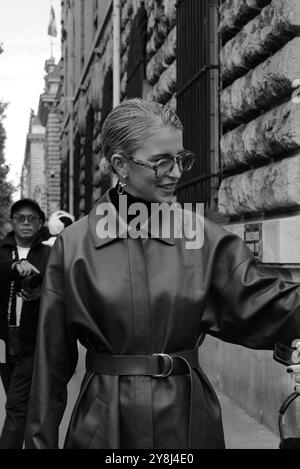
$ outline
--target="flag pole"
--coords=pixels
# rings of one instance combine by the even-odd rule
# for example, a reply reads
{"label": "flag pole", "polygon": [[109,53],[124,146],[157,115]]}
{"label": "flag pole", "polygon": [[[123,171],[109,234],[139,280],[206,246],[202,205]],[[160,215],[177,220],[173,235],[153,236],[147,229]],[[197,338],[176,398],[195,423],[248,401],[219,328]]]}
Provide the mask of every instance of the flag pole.
{"label": "flag pole", "polygon": [[[50,51],[51,55],[50,58],[53,58],[53,38],[51,34],[50,37]],[[52,0],[50,0],[50,11],[53,7],[53,5]]]}
{"label": "flag pole", "polygon": [[[50,58],[54,57],[53,56],[53,47],[52,36],[50,36]],[[52,0],[50,0],[50,10],[51,12],[52,4]]]}

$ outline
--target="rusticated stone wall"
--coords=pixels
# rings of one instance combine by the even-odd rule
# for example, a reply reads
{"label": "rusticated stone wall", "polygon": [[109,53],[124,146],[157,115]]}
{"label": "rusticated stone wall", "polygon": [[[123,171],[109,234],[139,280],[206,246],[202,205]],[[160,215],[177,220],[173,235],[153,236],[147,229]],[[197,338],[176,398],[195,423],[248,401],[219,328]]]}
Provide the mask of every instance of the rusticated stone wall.
{"label": "rusticated stone wall", "polygon": [[[176,107],[175,89],[176,83],[176,0],[145,0],[144,3],[148,18],[147,25],[146,64],[146,73],[143,97],[149,100],[154,100],[165,104],[169,102],[170,106]],[[126,98],[127,70],[129,47],[129,38],[134,17],[141,4],[141,0],[127,0],[123,2],[121,26],[122,31],[121,36],[121,93],[122,99]]]}
{"label": "rusticated stone wall", "polygon": [[270,3],[267,7],[261,10],[260,14],[248,23],[245,26],[237,35],[226,43],[220,54],[221,74],[222,79],[227,81],[232,81],[239,76],[242,75],[260,62],[262,57],[267,57],[273,51],[284,45],[286,41],[294,35],[300,32],[300,2],[297,0],[279,0]]}
{"label": "rusticated stone wall", "polygon": [[219,190],[219,212],[231,216],[237,216],[277,209],[291,208],[300,205],[297,187],[300,181],[299,164],[300,136],[300,105],[292,96],[300,76],[300,3],[296,0],[274,0],[270,1],[246,0],[226,0],[220,9],[220,19],[219,30],[223,43],[220,55],[222,86],[220,102],[223,131],[220,144],[222,168],[225,176]]}
{"label": "rusticated stone wall", "polygon": [[246,124],[241,125],[231,131],[224,134],[220,142],[223,166],[223,168],[232,168],[247,164],[267,164],[271,158],[279,158],[284,154],[296,150],[300,148],[300,107],[290,100]]}
{"label": "rusticated stone wall", "polygon": [[257,115],[263,110],[274,105],[292,93],[293,89],[293,82],[299,77],[300,63],[300,37],[296,37],[275,54],[242,77],[238,79],[231,85],[224,89],[221,93],[221,113],[224,126],[233,127],[242,122],[248,121],[252,116]]}
{"label": "rusticated stone wall", "polygon": [[279,162],[253,170],[247,171],[239,175],[229,177],[224,180],[219,192],[219,207],[222,212],[238,214],[244,213],[245,206],[249,211],[254,212],[269,210],[276,208],[292,207],[300,204],[300,152],[298,155],[284,159]]}
{"label": "rusticated stone wall", "polygon": [[[166,21],[159,21],[159,18],[164,17],[164,9],[162,4],[150,0],[146,0],[144,3],[148,18],[147,25],[147,69],[148,71],[148,63],[155,54],[155,51],[163,44],[163,37],[167,34]],[[121,86],[122,98],[125,98],[127,79],[127,70],[129,47],[129,39],[135,14],[136,14],[141,4],[140,0],[135,1],[131,0],[126,1],[122,0],[122,6],[121,33]],[[154,84],[167,65],[162,66],[157,72],[159,66],[156,62],[156,70],[153,74],[152,78],[150,78],[149,83]],[[152,62],[154,64],[155,60],[154,58]]]}
{"label": "rusticated stone wall", "polygon": [[269,0],[225,0],[225,2],[221,5],[220,9],[220,13],[219,32],[223,38],[227,38],[234,35],[245,24],[252,18],[256,16],[260,11],[264,7],[271,1]]}

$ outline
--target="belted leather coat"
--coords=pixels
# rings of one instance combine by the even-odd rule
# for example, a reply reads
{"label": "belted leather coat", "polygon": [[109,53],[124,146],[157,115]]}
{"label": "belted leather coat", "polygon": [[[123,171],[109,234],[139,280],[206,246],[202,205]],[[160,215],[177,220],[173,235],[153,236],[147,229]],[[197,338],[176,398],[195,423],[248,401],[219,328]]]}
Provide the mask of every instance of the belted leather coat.
{"label": "belted leather coat", "polygon": [[[77,339],[90,353],[105,356],[136,355],[150,356],[154,353],[172,354],[196,348],[207,333],[228,342],[256,349],[272,349],[276,341],[289,343],[300,334],[300,286],[290,283],[286,284],[278,278],[260,272],[251,253],[241,239],[208,220],[203,220],[204,244],[196,249],[187,249],[185,237],[168,237],[144,238],[120,237],[116,233],[106,237],[101,236],[103,214],[101,203],[106,202],[118,224],[122,223],[110,200],[109,191],[100,200],[87,217],[81,219],[61,233],[52,249],[45,278],[40,314],[37,351],[29,409],[26,448],[58,448],[58,429],[66,404],[66,386],[74,371],[77,360]],[[139,376],[87,371],[71,417],[64,448],[127,448],[224,448],[224,439],[220,407],[216,394],[199,366],[187,367],[186,373],[160,377],[151,375]]]}

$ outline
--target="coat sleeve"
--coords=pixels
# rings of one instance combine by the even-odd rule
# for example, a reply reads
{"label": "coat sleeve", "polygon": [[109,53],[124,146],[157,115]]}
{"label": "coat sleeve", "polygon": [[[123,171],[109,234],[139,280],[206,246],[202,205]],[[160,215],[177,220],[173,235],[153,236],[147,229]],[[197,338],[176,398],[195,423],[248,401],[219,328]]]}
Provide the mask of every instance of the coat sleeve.
{"label": "coat sleeve", "polygon": [[278,278],[275,274],[262,272],[250,251],[239,237],[231,235],[225,235],[217,249],[220,254],[213,263],[211,287],[207,309],[204,315],[204,328],[207,333],[228,342],[256,349],[272,349],[277,341],[290,345],[293,340],[300,337],[300,284]]}
{"label": "coat sleeve", "polygon": [[25,443],[27,449],[58,449],[59,426],[67,403],[67,384],[74,373],[78,357],[76,336],[66,326],[64,302],[63,242],[59,237],[51,251],[45,274],[40,310],[35,361],[29,406]]}
{"label": "coat sleeve", "polygon": [[14,273],[11,268],[12,264],[15,261],[4,259],[6,260],[0,259],[0,281],[3,285],[4,282],[5,284],[9,283],[13,281],[15,277]]}

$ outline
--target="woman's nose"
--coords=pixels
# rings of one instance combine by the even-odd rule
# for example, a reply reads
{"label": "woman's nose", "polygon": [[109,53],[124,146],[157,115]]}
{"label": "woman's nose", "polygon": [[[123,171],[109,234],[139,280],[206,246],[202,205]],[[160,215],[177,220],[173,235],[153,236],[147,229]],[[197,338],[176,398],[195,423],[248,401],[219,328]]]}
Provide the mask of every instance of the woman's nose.
{"label": "woman's nose", "polygon": [[179,169],[178,163],[176,161],[172,170],[169,174],[169,176],[171,176],[175,179],[179,179],[181,177],[181,173]]}

